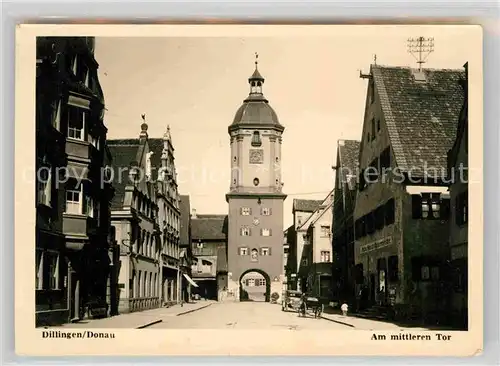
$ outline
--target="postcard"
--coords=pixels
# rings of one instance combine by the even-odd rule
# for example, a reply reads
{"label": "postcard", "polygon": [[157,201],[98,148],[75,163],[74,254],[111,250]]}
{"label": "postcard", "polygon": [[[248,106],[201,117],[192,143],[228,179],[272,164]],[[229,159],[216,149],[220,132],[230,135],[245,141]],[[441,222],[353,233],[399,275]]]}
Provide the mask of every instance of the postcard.
{"label": "postcard", "polygon": [[[15,304],[16,352],[20,355],[53,356],[80,355],[417,355],[472,356],[481,353],[483,345],[482,224],[483,194],[482,29],[473,25],[259,25],[202,23],[137,25],[75,24],[18,25],[16,37],[15,180]],[[467,128],[470,115],[474,128]]]}

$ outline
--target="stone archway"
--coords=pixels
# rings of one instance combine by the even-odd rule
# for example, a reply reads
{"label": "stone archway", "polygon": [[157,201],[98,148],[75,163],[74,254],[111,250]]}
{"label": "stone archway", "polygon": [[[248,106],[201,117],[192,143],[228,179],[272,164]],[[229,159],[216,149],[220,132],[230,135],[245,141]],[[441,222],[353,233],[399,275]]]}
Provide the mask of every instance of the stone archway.
{"label": "stone archway", "polygon": [[262,270],[258,269],[248,269],[242,273],[239,279],[239,301],[261,301],[270,302],[271,285],[271,281],[268,274]]}

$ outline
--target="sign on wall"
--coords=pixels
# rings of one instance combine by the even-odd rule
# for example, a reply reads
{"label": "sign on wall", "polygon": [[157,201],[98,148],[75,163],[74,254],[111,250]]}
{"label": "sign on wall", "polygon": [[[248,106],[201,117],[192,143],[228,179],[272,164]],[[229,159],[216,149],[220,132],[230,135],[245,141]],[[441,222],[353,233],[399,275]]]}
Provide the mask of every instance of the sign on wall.
{"label": "sign on wall", "polygon": [[384,247],[390,246],[392,243],[392,237],[388,237],[376,241],[371,243],[360,246],[360,254],[365,254],[372,251],[380,249]]}

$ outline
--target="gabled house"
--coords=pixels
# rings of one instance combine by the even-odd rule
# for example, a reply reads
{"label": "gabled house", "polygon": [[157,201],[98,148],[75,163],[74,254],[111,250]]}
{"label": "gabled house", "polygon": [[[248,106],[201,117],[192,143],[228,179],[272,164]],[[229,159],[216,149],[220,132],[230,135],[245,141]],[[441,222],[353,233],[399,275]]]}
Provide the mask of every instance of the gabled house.
{"label": "gabled house", "polygon": [[352,140],[339,140],[337,146],[337,153],[335,171],[335,181],[332,223],[333,282],[333,289],[334,297],[341,301],[351,301],[355,298],[354,273],[354,226],[353,213],[355,204],[357,189],[357,177],[359,176],[358,161],[359,157],[360,141]]}
{"label": "gabled house", "polygon": [[459,82],[465,77],[462,70],[441,70],[429,69],[417,70],[405,67],[393,67],[372,65],[369,74],[360,76],[368,79],[367,95],[359,159],[360,172],[354,213],[355,227],[355,259],[361,298],[366,305],[390,305],[398,317],[418,316],[429,321],[440,317],[447,295],[446,281],[449,229],[449,211],[450,206],[447,177],[447,153],[453,144],[457,128],[458,118],[463,102],[464,94]]}
{"label": "gabled house", "polygon": [[451,216],[450,223],[450,250],[451,270],[450,277],[452,284],[450,311],[454,322],[462,328],[467,329],[468,325],[468,220],[469,213],[468,198],[468,71],[468,63],[465,64],[466,77],[462,84],[465,95],[463,105],[459,117],[458,126],[454,143],[448,154],[448,167],[450,175],[453,179],[450,189]]}
{"label": "gabled house", "polygon": [[160,307],[160,287],[161,281],[160,272],[161,236],[160,226],[157,221],[159,208],[157,202],[157,193],[153,182],[149,179],[151,175],[150,162],[150,150],[148,142],[147,125],[144,121],[141,126],[141,131],[139,139],[125,140],[109,140],[108,144],[113,160],[113,183],[116,193],[111,205],[111,223],[114,228],[117,241],[120,247],[119,284],[119,313],[133,312]]}

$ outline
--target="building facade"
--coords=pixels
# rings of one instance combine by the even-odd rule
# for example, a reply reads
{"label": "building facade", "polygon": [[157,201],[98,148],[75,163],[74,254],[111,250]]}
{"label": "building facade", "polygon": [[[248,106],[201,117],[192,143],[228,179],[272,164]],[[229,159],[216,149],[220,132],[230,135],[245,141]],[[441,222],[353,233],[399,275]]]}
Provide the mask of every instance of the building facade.
{"label": "building facade", "polygon": [[160,260],[161,264],[159,278],[161,279],[160,290],[160,297],[161,305],[171,305],[179,302],[181,297],[181,284],[180,257],[181,253],[180,244],[180,196],[178,190],[176,167],[170,126],[168,126],[162,139],[152,138],[148,139],[150,165],[152,170],[150,177],[155,186],[156,196],[159,213],[157,219],[161,234],[161,253]]}
{"label": "building facade", "polygon": [[360,174],[354,214],[355,226],[355,261],[368,305],[391,306],[397,317],[407,318],[416,317],[432,321],[442,318],[443,305],[447,297],[446,276],[449,233],[449,197],[446,181],[446,155],[453,142],[464,94],[458,82],[464,77],[461,70],[417,70],[400,67],[383,67],[372,64],[369,75],[361,75],[369,80],[359,160]]}
{"label": "building facade", "polygon": [[113,195],[112,186],[101,177],[106,163],[106,128],[103,121],[104,111],[104,100],[98,76],[98,64],[94,55],[95,38],[91,37],[37,37],[36,50],[36,228],[35,282],[36,302],[36,325],[51,325],[79,320],[88,316],[106,316],[111,305],[107,303],[107,289],[114,241],[109,231],[109,203]]}
{"label": "building facade", "polygon": [[468,98],[468,75],[467,64],[465,64],[466,77],[462,84],[465,93],[463,106],[460,112],[458,125],[455,142],[448,155],[448,164],[450,175],[453,179],[450,189],[451,216],[450,223],[450,252],[451,270],[450,277],[452,284],[450,311],[452,317],[452,321],[458,326],[464,329],[468,329],[468,210]]}
{"label": "building facade", "polygon": [[350,140],[338,140],[335,172],[335,180],[333,212],[332,233],[333,288],[332,288],[334,300],[345,301],[352,304],[355,300],[354,255],[354,228],[353,213],[355,205],[357,186],[357,178],[359,175],[358,162],[360,145],[360,141]]}
{"label": "building facade", "polygon": [[197,260],[193,253],[192,246],[192,239],[190,198],[189,195],[180,195],[180,251],[181,251],[179,260],[180,262],[179,266],[181,274],[180,281],[181,297],[181,301],[188,302],[192,299],[192,287],[196,288],[199,286],[192,280],[192,267],[197,264]]}
{"label": "building facade", "polygon": [[225,255],[227,250],[227,215],[197,215],[196,210],[192,210],[191,222],[192,232],[192,251],[196,261],[192,266],[192,278],[197,285],[191,290],[202,298],[216,300],[220,298],[220,292],[227,288],[227,260]]}
{"label": "building facade", "polygon": [[147,125],[144,121],[141,126],[140,139],[112,140],[108,141],[113,160],[113,183],[116,193],[112,202],[111,221],[114,228],[117,242],[120,247],[120,260],[118,282],[119,304],[119,312],[124,313],[156,308],[160,306],[161,284],[160,270],[162,247],[162,232],[158,222],[159,212],[157,190],[152,176],[151,153],[148,141]]}
{"label": "building facade", "polygon": [[233,122],[229,127],[231,154],[230,158],[231,174],[230,189],[226,196],[229,208],[228,231],[228,290],[235,294],[237,299],[244,300],[245,292],[240,291],[245,284],[243,278],[247,273],[260,274],[265,280],[259,282],[265,283],[264,300],[269,302],[271,293],[276,292],[281,298],[283,278],[283,205],[286,195],[282,192],[281,167],[281,145],[284,128],[280,123],[276,114],[261,91],[265,80],[258,71],[257,61],[255,71],[249,79],[250,93],[236,113]]}
{"label": "building facade", "polygon": [[332,191],[325,199],[318,208],[311,216],[311,220],[307,223],[306,244],[304,251],[309,264],[305,269],[307,276],[306,292],[310,294],[318,297],[324,302],[333,300],[332,285],[333,281],[332,274],[332,248],[331,241],[332,235],[331,228],[333,212],[332,207],[334,200],[334,192]]}
{"label": "building facade", "polygon": [[316,200],[294,199],[292,207],[293,223],[293,227],[289,228],[287,234],[289,237],[290,249],[288,259],[288,268],[290,272],[289,284],[289,288],[302,291],[305,291],[307,282],[307,269],[310,263],[307,253],[304,249],[306,244],[307,230],[307,225],[304,224],[312,218],[313,213],[316,211],[323,201],[321,200]]}

